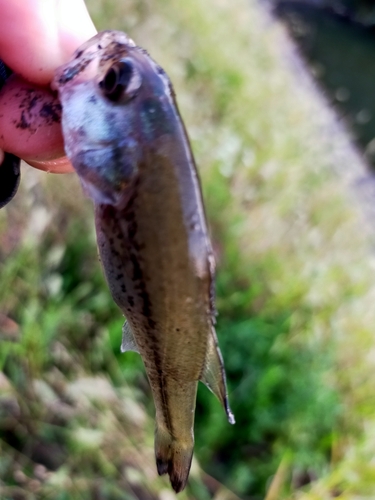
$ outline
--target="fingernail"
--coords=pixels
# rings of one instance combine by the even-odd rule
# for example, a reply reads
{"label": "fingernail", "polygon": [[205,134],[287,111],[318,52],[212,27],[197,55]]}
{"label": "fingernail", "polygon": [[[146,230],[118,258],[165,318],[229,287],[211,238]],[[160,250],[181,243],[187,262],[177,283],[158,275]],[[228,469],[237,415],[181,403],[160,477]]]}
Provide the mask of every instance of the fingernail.
{"label": "fingernail", "polygon": [[47,172],[60,174],[66,173],[70,173],[75,172],[71,164],[66,156],[60,158],[52,160],[44,161],[38,161],[34,160],[24,159],[24,161],[33,167]]}

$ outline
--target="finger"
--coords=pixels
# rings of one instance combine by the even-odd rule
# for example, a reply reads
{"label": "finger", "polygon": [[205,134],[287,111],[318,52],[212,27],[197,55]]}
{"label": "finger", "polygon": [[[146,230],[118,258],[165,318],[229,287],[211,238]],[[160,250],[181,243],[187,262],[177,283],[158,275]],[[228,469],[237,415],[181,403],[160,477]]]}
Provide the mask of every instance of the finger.
{"label": "finger", "polygon": [[[97,32],[88,14],[83,0],[17,0],[0,0],[0,55],[13,71],[22,75],[29,81],[40,84],[49,84],[53,76],[55,68],[68,60],[74,50]],[[34,167],[58,173],[73,171],[72,166],[63,154],[63,142],[60,127],[56,118],[57,103],[47,89],[35,89],[20,79],[13,79],[0,93],[0,148],[21,157]],[[38,116],[38,112],[42,111],[42,116]],[[3,155],[0,149],[0,160]]]}
{"label": "finger", "polygon": [[[0,147],[23,157],[26,162],[39,169],[55,173],[65,173],[73,171],[73,167],[65,156],[55,159],[44,159],[63,154],[63,146],[60,128],[55,129],[60,120],[60,104],[48,88],[36,88],[21,78],[14,75],[5,83],[1,82],[3,86],[0,95]],[[4,153],[0,148],[0,167],[4,159]],[[39,159],[32,158],[33,153]],[[46,129],[44,134],[42,133],[44,128]]]}
{"label": "finger", "polygon": [[0,0],[0,10],[1,14],[0,25],[0,56],[13,71],[21,75],[26,79],[37,84],[47,84],[51,81],[55,68],[66,62],[77,47],[97,32],[88,13],[83,0],[21,0]]}
{"label": "finger", "polygon": [[55,95],[47,88],[37,88],[16,75],[12,75],[5,84],[0,93],[0,149],[6,151],[24,159],[35,166],[52,171],[67,171],[72,170],[65,160],[56,161],[55,159],[65,156],[60,123],[61,113],[61,106]]}
{"label": "finger", "polygon": [[52,160],[38,161],[25,159],[24,161],[30,165],[40,170],[52,173],[61,174],[71,173],[75,171],[74,170],[72,165],[66,156]]}

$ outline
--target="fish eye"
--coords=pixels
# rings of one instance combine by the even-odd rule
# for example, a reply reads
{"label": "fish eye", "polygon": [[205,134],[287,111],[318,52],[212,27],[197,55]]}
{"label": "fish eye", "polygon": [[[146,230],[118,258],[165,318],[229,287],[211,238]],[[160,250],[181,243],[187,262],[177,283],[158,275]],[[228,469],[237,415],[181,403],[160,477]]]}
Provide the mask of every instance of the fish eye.
{"label": "fish eye", "polygon": [[99,84],[105,96],[110,100],[114,102],[118,102],[132,98],[141,85],[141,77],[138,71],[128,59],[124,59],[113,65],[109,68],[103,79]]}

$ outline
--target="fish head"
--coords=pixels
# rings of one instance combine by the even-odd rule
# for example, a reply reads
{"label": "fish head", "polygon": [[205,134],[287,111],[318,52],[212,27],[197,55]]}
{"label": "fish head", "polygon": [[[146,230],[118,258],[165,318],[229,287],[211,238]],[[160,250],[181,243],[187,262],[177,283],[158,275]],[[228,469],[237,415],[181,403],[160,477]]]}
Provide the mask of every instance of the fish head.
{"label": "fish head", "polygon": [[152,59],[145,50],[137,46],[125,33],[116,31],[104,31],[89,40],[76,51],[71,61],[57,69],[52,86],[58,91],[62,107],[62,124],[66,154],[75,168],[88,195],[97,203],[120,205],[129,187],[137,176],[141,164],[149,162],[153,146],[165,135],[172,134],[175,117],[174,95],[167,75]]}

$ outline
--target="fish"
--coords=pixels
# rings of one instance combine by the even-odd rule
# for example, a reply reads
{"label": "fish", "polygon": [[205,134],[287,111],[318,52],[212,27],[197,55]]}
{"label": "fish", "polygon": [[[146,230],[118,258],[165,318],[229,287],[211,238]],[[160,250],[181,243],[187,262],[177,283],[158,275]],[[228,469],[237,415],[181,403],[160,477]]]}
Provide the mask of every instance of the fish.
{"label": "fish", "polygon": [[99,33],[79,48],[69,62],[56,71],[53,86],[57,89],[62,106],[62,127],[66,153],[81,181],[83,188],[94,204],[98,250],[108,285],[114,300],[126,318],[122,333],[121,352],[134,351],[141,355],[152,392],[155,406],[155,455],[158,475],[168,474],[174,491],[181,492],[186,486],[193,456],[195,407],[198,381],[202,381],[219,399],[231,424],[235,421],[228,402],[225,372],[215,330],[214,281],[215,263],[206,220],[199,178],[186,131],[178,110],[174,91],[166,73],[143,48],[139,47],[123,32],[107,30]]}

